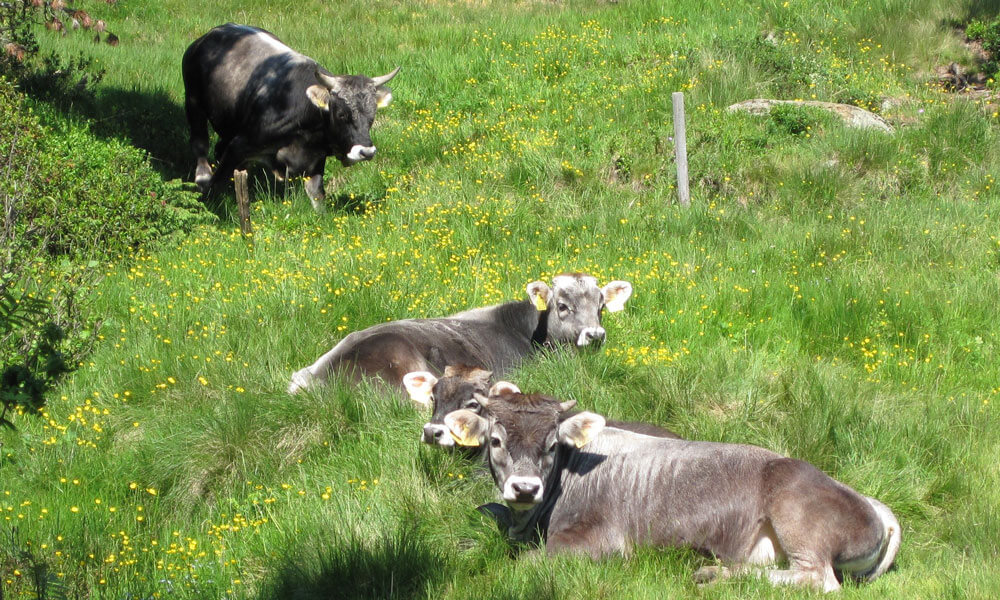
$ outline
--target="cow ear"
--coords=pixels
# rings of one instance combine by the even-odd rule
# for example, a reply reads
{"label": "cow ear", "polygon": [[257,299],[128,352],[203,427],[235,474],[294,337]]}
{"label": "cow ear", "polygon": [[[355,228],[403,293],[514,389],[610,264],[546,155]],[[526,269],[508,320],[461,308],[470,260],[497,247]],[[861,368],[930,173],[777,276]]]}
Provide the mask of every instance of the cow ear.
{"label": "cow ear", "polygon": [[329,104],[331,95],[329,89],[320,85],[312,85],[307,88],[306,92],[307,96],[313,104],[322,110],[327,111],[329,110]]}
{"label": "cow ear", "polygon": [[605,306],[609,312],[616,312],[622,310],[625,304],[632,294],[632,287],[630,283],[626,281],[611,281],[602,288],[602,294],[605,302]]}
{"label": "cow ear", "polygon": [[488,393],[489,396],[495,396],[505,394],[516,394],[521,393],[521,390],[513,383],[505,381],[499,381],[491,387]]}
{"label": "cow ear", "polygon": [[601,415],[584,411],[564,421],[559,425],[558,432],[559,441],[567,445],[571,444],[580,449],[594,439],[605,427],[605,419]]}
{"label": "cow ear", "polygon": [[386,86],[380,86],[376,88],[376,104],[377,108],[383,108],[389,105],[392,101],[393,97],[390,89]]}
{"label": "cow ear", "polygon": [[478,415],[468,410],[462,409],[450,413],[444,417],[444,422],[458,445],[469,447],[480,446],[485,439],[488,427],[488,422]]}
{"label": "cow ear", "polygon": [[422,406],[427,407],[431,404],[431,396],[433,387],[438,380],[432,373],[425,371],[417,371],[409,373],[403,377],[403,384],[410,396],[411,400]]}
{"label": "cow ear", "polygon": [[560,412],[565,412],[573,408],[577,404],[577,400],[568,400],[560,403]]}
{"label": "cow ear", "polygon": [[484,386],[487,384],[492,376],[492,371],[477,368],[472,370],[469,374],[468,379],[471,381],[482,384]]}
{"label": "cow ear", "polygon": [[545,282],[539,281],[534,281],[527,285],[526,290],[530,300],[534,303],[538,311],[545,311],[551,295],[551,290]]}

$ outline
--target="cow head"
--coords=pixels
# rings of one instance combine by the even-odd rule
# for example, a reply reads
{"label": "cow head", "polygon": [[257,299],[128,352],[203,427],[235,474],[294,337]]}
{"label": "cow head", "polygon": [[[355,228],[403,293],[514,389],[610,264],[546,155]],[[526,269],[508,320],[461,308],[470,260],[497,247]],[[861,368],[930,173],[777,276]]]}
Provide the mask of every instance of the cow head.
{"label": "cow head", "polygon": [[577,273],[559,275],[553,278],[552,288],[540,280],[528,284],[527,291],[530,299],[547,320],[546,344],[573,344],[579,347],[598,345],[604,341],[605,331],[601,324],[601,317],[604,307],[610,312],[621,311],[632,292],[631,283],[624,281],[612,281],[603,287],[598,287],[597,279],[589,275]]}
{"label": "cow head", "polygon": [[330,141],[329,151],[345,166],[371,159],[375,154],[376,149],[370,138],[370,128],[375,119],[376,109],[387,106],[393,97],[390,90],[385,84],[399,73],[398,67],[387,75],[371,78],[361,75],[328,75],[320,71],[316,72],[318,83],[307,88],[306,92],[311,102],[327,115],[327,136]]}
{"label": "cow head", "polygon": [[488,389],[491,372],[476,367],[460,366],[447,366],[442,378],[438,379],[432,373],[425,371],[412,372],[403,377],[403,383],[412,400],[422,406],[430,408],[432,412],[431,420],[424,425],[421,440],[428,444],[451,447],[455,445],[455,441],[444,424],[444,417],[453,411],[464,409],[480,415],[487,396],[500,390],[519,391],[513,384],[502,382],[492,389]]}
{"label": "cow head", "polygon": [[582,411],[560,422],[560,414],[575,406],[575,401],[561,402],[545,396],[505,392],[490,396],[484,406],[487,410],[485,416],[463,409],[448,414],[443,421],[458,444],[465,446],[488,445],[487,456],[491,471],[506,503],[514,510],[528,510],[541,502],[554,467],[560,446],[581,448],[599,434],[605,424],[604,418],[593,413]]}

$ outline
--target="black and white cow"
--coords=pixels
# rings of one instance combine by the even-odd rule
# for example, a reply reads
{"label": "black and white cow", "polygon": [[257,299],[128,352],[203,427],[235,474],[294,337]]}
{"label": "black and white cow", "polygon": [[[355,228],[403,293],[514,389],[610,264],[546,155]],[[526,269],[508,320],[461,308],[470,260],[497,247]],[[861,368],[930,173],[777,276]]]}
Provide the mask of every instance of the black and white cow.
{"label": "black and white cow", "polygon": [[[421,442],[451,448],[457,444],[445,424],[445,416],[457,410],[464,409],[483,416],[488,397],[504,393],[521,393],[516,385],[506,381],[500,381],[488,388],[493,373],[479,368],[462,366],[448,366],[440,379],[428,371],[409,372],[403,379],[403,384],[413,401],[422,407],[431,409],[431,420],[422,427]],[[659,426],[642,422],[607,420],[609,426],[657,437],[681,438],[676,433]],[[573,414],[563,413],[560,417],[567,418]]]}
{"label": "black and white cow", "polygon": [[[633,545],[693,547],[729,563],[729,567],[704,567],[695,574],[701,583],[740,572],[759,573],[775,584],[809,585],[827,591],[840,589],[840,575],[869,581],[883,574],[892,564],[901,543],[900,525],[888,506],[860,494],[808,464],[755,446],[658,438],[606,426],[603,416],[587,412],[559,419],[572,405],[536,395],[502,394],[488,398],[485,417],[467,410],[454,411],[444,421],[460,445],[476,446],[487,443],[488,463],[507,506],[493,504],[482,507],[508,522],[508,535],[520,541],[537,541],[539,534],[547,551],[576,551],[597,557],[613,553],[627,553]],[[763,567],[787,560],[788,569]]]}
{"label": "black and white cow", "polygon": [[[279,177],[304,177],[306,190],[316,210],[322,210],[324,198],[323,177],[327,156],[334,156],[345,166],[372,158],[376,151],[369,134],[378,107],[387,106],[393,96],[385,84],[397,74],[398,68],[387,75],[371,78],[361,75],[333,75],[311,58],[291,49],[271,33],[254,27],[229,23],[214,28],[191,44],[183,55],[182,68],[191,147],[197,159],[195,181],[205,192],[218,182],[229,182],[235,169],[248,162],[258,162],[270,166]],[[214,176],[208,160],[208,121],[220,138],[215,147],[215,158],[218,163]]]}
{"label": "black and white cow", "polygon": [[556,275],[551,288],[543,281],[531,282],[526,288],[528,299],[464,311],[448,317],[391,321],[349,334],[313,364],[293,374],[288,391],[293,393],[324,381],[333,373],[339,372],[355,377],[377,377],[394,385],[401,385],[404,375],[414,371],[430,371],[441,374],[448,365],[471,365],[500,374],[515,366],[526,356],[540,347],[562,345],[583,347],[601,344],[606,334],[600,322],[604,308],[611,312],[622,310],[633,289],[626,281],[613,281],[600,288],[596,278],[583,273]]}

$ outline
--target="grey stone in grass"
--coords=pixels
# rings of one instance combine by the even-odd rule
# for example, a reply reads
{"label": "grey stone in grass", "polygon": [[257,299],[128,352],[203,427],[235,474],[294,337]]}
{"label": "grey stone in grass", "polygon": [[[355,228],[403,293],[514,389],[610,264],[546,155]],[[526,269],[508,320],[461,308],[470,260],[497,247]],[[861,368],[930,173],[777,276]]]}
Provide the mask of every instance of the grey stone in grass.
{"label": "grey stone in grass", "polygon": [[761,99],[751,99],[731,105],[726,110],[733,112],[740,111],[755,115],[767,115],[776,104],[788,104],[812,107],[827,111],[839,117],[847,127],[878,130],[890,133],[894,132],[894,128],[883,118],[869,111],[853,105],[816,101]]}

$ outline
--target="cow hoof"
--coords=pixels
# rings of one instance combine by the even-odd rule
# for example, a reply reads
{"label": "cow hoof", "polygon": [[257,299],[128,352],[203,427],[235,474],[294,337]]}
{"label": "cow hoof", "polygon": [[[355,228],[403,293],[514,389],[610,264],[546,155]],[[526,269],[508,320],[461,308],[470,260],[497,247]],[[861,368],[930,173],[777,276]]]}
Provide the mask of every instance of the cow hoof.
{"label": "cow hoof", "polygon": [[728,570],[726,567],[716,566],[706,566],[697,570],[693,575],[693,580],[699,585],[706,585],[715,583],[724,578],[728,575]]}
{"label": "cow hoof", "polygon": [[294,395],[300,391],[311,387],[314,378],[307,368],[295,372],[292,377],[287,392]]}

